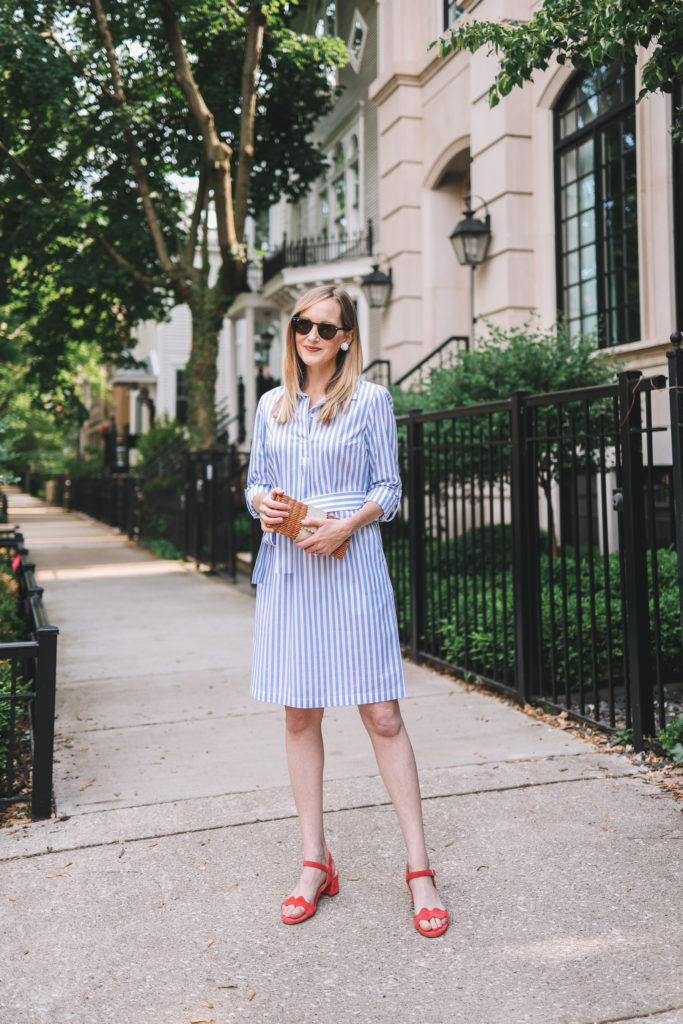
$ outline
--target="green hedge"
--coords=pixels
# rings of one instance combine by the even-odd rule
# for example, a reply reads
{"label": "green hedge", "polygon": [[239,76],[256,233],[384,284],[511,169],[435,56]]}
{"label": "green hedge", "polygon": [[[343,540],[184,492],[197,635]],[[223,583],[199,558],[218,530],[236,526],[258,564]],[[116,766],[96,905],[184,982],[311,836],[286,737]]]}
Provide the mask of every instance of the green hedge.
{"label": "green hedge", "polygon": [[[592,576],[589,558],[584,555],[577,560],[568,554],[564,561],[565,587],[562,578],[562,560],[542,555],[540,562],[540,597],[543,640],[543,667],[546,678],[551,673],[553,654],[561,686],[566,671],[571,689],[578,688],[581,671],[587,687],[593,685],[593,656],[596,664],[598,685],[604,685],[608,678],[608,646],[612,651],[612,673],[617,678],[622,676],[624,622],[621,602],[619,554],[615,553],[607,556],[594,555]],[[456,596],[449,615],[441,620],[438,629],[445,659],[459,665],[477,663],[487,675],[502,670],[503,639],[507,641],[507,669],[513,670],[515,649],[514,638],[512,573],[503,576],[499,572],[485,590],[469,576],[460,576],[452,583]],[[661,657],[664,678],[675,679],[681,676],[681,643],[678,598],[677,556],[673,549],[660,549],[657,554]],[[653,596],[650,600],[650,623],[651,645],[655,645]],[[591,645],[591,604],[595,623],[595,655]],[[468,609],[468,629],[463,628],[466,604]],[[507,618],[503,618],[503,594],[507,604]],[[496,629],[494,633],[492,613],[496,609]],[[563,590],[566,595],[566,614],[563,607]],[[551,588],[551,569],[555,583]]]}
{"label": "green hedge", "polygon": [[[0,642],[5,643],[19,642],[26,640],[26,630],[19,614],[17,602],[18,586],[11,568],[4,558],[0,557]],[[11,693],[11,662],[6,659],[0,659],[0,780],[5,780],[7,772],[7,759],[9,752],[9,742],[11,703],[3,698]],[[28,692],[31,684],[18,677],[15,692],[19,693]]]}

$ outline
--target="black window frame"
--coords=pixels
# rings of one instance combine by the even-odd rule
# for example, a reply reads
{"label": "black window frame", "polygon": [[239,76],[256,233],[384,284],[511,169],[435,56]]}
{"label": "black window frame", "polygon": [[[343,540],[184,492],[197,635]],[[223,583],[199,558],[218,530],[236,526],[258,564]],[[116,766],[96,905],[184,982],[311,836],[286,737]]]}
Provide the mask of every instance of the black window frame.
{"label": "black window frame", "polygon": [[[598,336],[598,348],[605,350],[622,344],[641,340],[640,300],[638,306],[638,337],[626,339],[618,338],[610,343],[607,339],[605,319],[609,309],[606,293],[606,275],[604,217],[600,211],[604,211],[604,197],[602,177],[603,158],[601,133],[612,123],[619,121],[629,111],[634,112],[634,152],[637,145],[635,118],[635,88],[633,95],[611,107],[606,113],[597,115],[589,124],[577,129],[565,137],[561,137],[561,112],[567,98],[592,72],[576,72],[567,84],[560,95],[553,111],[555,220],[556,307],[560,315],[566,315],[569,311],[564,309],[563,302],[564,283],[563,278],[563,228],[562,205],[561,161],[564,154],[579,147],[585,140],[592,139],[595,192],[595,240]],[[621,71],[635,73],[635,64],[621,64]],[[639,269],[639,258],[636,254],[636,271],[640,288]],[[636,204],[638,194],[636,181]]]}

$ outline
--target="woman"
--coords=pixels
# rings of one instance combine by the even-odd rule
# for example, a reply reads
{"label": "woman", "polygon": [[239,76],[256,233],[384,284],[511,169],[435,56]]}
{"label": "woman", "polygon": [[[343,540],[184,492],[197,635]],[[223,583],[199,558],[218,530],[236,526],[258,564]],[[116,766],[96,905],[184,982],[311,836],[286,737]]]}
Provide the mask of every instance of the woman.
{"label": "woman", "polygon": [[[405,693],[393,596],[377,524],[396,515],[401,487],[398,473],[396,431],[391,398],[386,389],[361,379],[362,353],[354,303],[341,287],[323,286],[310,290],[301,300],[287,328],[283,373],[284,385],[266,393],[258,405],[246,494],[250,514],[260,518],[264,534],[253,576],[257,591],[251,694],[256,699],[285,704],[287,765],[303,838],[304,864],[300,879],[280,909],[283,922],[298,925],[314,914],[321,894],[335,895],[339,887],[338,875],[326,843],[323,826],[323,744],[321,728],[325,706],[356,705],[373,744],[378,766],[396,811],[408,852],[406,878],[414,904],[416,929],[430,938],[444,933],[449,919],[437,892],[426,852],[416,763],[397,702]],[[288,514],[284,493],[336,518],[308,518],[301,525],[317,527],[311,536],[296,542],[274,531]],[[350,543],[343,559],[329,557],[349,537]]]}

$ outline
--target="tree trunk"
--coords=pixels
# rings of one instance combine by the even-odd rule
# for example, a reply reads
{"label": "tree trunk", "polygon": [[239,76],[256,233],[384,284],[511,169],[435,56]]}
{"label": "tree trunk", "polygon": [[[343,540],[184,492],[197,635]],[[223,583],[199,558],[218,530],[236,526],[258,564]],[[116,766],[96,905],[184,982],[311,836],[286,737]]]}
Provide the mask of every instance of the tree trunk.
{"label": "tree trunk", "polygon": [[208,285],[209,272],[208,241],[205,233],[202,249],[202,271],[192,288],[192,296],[189,303],[192,317],[192,345],[189,359],[186,365],[187,411],[187,421],[192,447],[208,447],[215,441],[215,395],[217,376],[217,362],[220,334],[226,314],[234,297],[246,288],[246,264],[240,259],[224,260],[220,268],[218,281],[212,286]]}
{"label": "tree trunk", "polygon": [[191,445],[195,447],[209,447],[215,439],[215,394],[217,375],[217,361],[220,333],[225,311],[217,311],[213,304],[210,291],[192,302],[190,307],[192,318],[192,342],[190,356],[186,366],[187,420]]}

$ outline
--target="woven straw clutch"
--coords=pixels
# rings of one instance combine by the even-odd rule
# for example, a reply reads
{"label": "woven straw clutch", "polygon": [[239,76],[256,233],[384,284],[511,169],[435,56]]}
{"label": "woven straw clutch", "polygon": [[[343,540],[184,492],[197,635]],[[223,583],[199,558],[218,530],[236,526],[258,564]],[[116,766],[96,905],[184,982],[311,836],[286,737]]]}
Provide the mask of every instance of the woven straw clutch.
{"label": "woven straw clutch", "polygon": [[[337,518],[286,495],[279,495],[277,500],[289,505],[290,509],[289,516],[279,525],[274,527],[275,531],[289,537],[295,541],[301,541],[313,535],[318,527],[307,526],[301,527],[302,520],[308,517],[319,518]],[[332,557],[340,559],[344,556],[349,544],[350,537],[332,553]]]}

